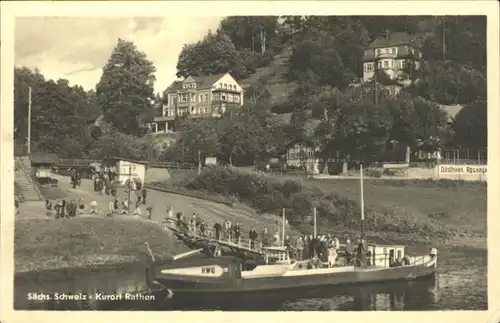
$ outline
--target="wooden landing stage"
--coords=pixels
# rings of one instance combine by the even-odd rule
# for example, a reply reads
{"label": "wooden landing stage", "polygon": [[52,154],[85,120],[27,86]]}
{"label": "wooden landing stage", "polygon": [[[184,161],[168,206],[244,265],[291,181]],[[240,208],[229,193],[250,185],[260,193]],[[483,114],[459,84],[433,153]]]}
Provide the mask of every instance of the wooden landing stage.
{"label": "wooden landing stage", "polygon": [[178,228],[174,220],[166,219],[163,223],[165,224],[165,228],[173,232],[174,235],[188,246],[193,249],[202,247],[208,249],[212,255],[217,255],[224,249],[228,250],[233,253],[244,255],[242,254],[257,256],[257,257],[262,256],[265,254],[261,241],[255,240],[253,247],[249,239],[230,240],[228,239],[216,239],[215,236],[211,230],[207,230],[207,235],[200,235],[196,233]]}

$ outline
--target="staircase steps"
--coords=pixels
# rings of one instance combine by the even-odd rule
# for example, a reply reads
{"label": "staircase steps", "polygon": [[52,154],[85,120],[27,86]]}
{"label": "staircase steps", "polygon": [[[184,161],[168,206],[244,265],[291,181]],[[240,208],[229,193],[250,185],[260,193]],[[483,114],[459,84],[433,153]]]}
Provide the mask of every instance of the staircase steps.
{"label": "staircase steps", "polygon": [[31,173],[31,164],[28,157],[16,157],[15,162],[15,182],[18,192],[21,196],[23,201],[42,201],[43,197],[35,182],[32,178]]}

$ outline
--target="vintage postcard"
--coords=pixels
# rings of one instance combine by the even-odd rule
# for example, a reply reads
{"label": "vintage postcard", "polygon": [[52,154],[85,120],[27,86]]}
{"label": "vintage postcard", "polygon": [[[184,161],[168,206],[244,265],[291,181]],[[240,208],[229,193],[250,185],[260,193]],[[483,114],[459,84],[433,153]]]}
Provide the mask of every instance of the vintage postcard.
{"label": "vintage postcard", "polygon": [[497,201],[499,152],[498,45],[499,18],[497,2],[466,1],[398,2],[254,2],[15,2],[1,3],[2,217],[2,322],[38,321],[92,317],[97,320],[196,319],[219,321],[267,320],[276,311],[276,320],[299,320],[310,312],[320,319],[371,322],[409,321],[498,322],[500,305]]}

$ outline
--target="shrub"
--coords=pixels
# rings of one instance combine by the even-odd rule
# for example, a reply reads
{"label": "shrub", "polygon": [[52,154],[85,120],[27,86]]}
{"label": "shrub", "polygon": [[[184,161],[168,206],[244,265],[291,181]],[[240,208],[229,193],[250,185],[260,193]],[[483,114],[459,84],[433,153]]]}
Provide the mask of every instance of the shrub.
{"label": "shrub", "polygon": [[[219,194],[226,197],[237,196],[240,201],[249,205],[259,212],[281,215],[282,209],[286,208],[288,217],[294,225],[300,226],[306,219],[310,219],[313,207],[317,206],[318,223],[326,223],[334,226],[358,230],[361,226],[360,208],[357,202],[334,194],[325,195],[319,188],[305,185],[298,181],[288,179],[283,181],[278,178],[259,173],[240,172],[236,169],[218,166],[213,168],[207,168],[200,175],[186,183],[185,187],[192,190],[201,190],[214,194]],[[367,231],[380,232],[389,232],[416,235],[420,237],[425,236],[447,237],[454,234],[453,230],[433,221],[433,215],[423,218],[393,209],[386,209],[379,213],[365,207],[365,227]],[[398,180],[389,183],[397,182],[405,185],[409,181]]]}

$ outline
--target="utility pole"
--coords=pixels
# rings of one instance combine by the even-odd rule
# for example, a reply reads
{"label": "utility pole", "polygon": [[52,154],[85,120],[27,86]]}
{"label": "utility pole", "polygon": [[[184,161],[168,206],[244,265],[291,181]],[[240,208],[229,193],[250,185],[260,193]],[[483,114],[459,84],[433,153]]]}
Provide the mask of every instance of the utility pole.
{"label": "utility pole", "polygon": [[31,86],[29,86],[29,90],[28,105],[28,125],[27,144],[27,150],[28,156],[31,152],[31,119],[32,99],[32,90]]}
{"label": "utility pole", "polygon": [[285,245],[285,233],[286,215],[286,210],[284,207],[282,210],[282,246],[284,249]]}
{"label": "utility pole", "polygon": [[446,42],[445,29],[445,25],[446,19],[447,18],[443,17],[442,24],[442,34],[443,52],[443,61],[447,60],[446,59]]}
{"label": "utility pole", "polygon": [[376,106],[378,103],[378,91],[377,86],[378,62],[378,56],[379,55],[375,54],[374,69],[374,74],[373,78],[374,86],[374,102]]}
{"label": "utility pole", "polygon": [[202,174],[201,173],[201,154],[199,149],[199,147],[197,151],[198,167],[198,175]]}
{"label": "utility pole", "polygon": [[255,37],[256,36],[252,35],[252,53],[255,53]]}
{"label": "utility pole", "polygon": [[266,35],[264,30],[262,28],[260,33],[261,37],[261,53],[265,53],[266,49]]}
{"label": "utility pole", "polygon": [[360,192],[361,212],[361,232],[362,230],[361,236],[364,240],[365,234],[365,230],[364,217],[365,219],[364,212],[364,196],[363,177],[363,166],[361,163],[360,168]]}
{"label": "utility pole", "polygon": [[133,165],[129,164],[128,185],[128,210],[129,216],[131,213],[131,199],[132,181],[132,166]]}

